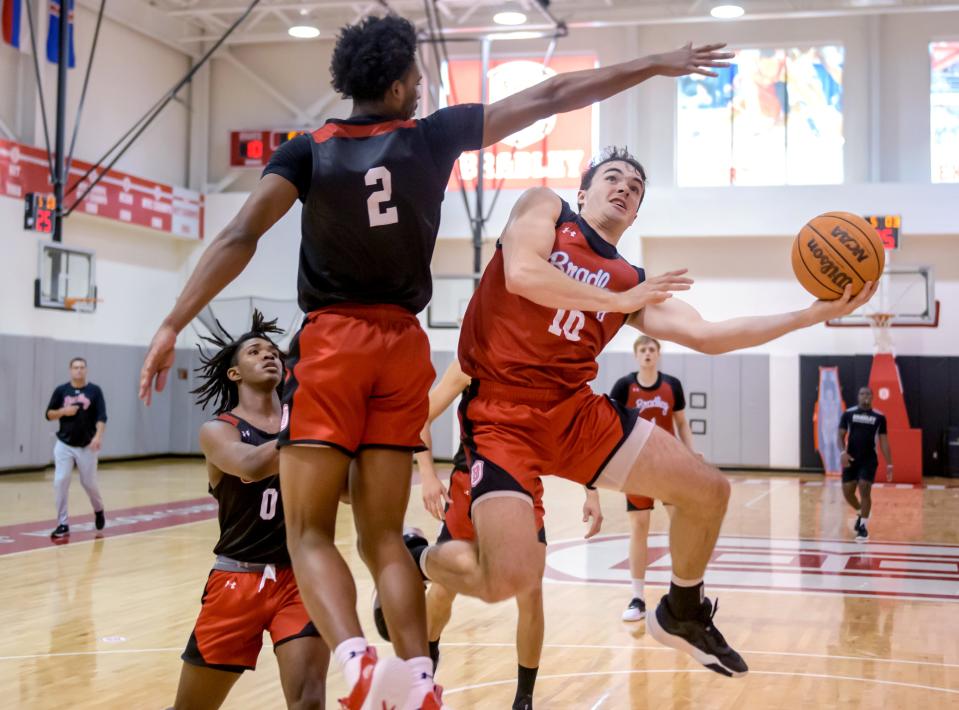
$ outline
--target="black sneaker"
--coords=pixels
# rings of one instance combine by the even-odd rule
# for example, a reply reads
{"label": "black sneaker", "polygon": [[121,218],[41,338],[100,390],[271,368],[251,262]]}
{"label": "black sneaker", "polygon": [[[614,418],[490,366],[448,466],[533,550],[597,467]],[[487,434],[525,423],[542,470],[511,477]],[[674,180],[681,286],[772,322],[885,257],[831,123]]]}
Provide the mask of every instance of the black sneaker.
{"label": "black sneaker", "polygon": [[59,524],[54,530],[51,534],[51,539],[57,539],[67,537],[70,535],[69,526],[64,524]]}
{"label": "black sneaker", "polygon": [[739,654],[729,646],[720,632],[713,624],[712,620],[718,608],[718,599],[715,608],[709,599],[704,600],[697,617],[687,620],[680,620],[674,617],[668,606],[667,597],[663,596],[655,612],[647,617],[647,631],[660,643],[686,653],[711,670],[729,677],[740,677],[748,673],[748,666]]}
{"label": "black sneaker", "polygon": [[105,526],[105,515],[103,510],[95,511],[95,528],[98,530],[102,530]]}
{"label": "black sneaker", "polygon": [[512,710],[533,710],[532,695],[526,695],[516,698],[512,706]]}
{"label": "black sneaker", "polygon": [[622,621],[632,622],[639,621],[646,617],[646,606],[644,600],[637,598],[633,598],[622,615]]}
{"label": "black sneaker", "polygon": [[429,542],[425,537],[421,529],[413,527],[404,528],[403,535],[404,542],[415,562],[424,582],[429,581],[423,573],[420,564],[420,559],[425,549],[429,546]]}
{"label": "black sneaker", "polygon": [[861,516],[857,514],[857,517],[854,523],[853,527],[853,531],[858,534],[860,530],[862,524],[861,521]]}
{"label": "black sneaker", "polygon": [[858,530],[855,538],[855,542],[860,543],[864,543],[868,541],[869,535],[868,531],[865,525],[861,524]]}
{"label": "black sneaker", "polygon": [[378,591],[374,591],[373,604],[373,617],[376,628],[381,638],[388,642],[391,641],[388,628],[379,598]]}

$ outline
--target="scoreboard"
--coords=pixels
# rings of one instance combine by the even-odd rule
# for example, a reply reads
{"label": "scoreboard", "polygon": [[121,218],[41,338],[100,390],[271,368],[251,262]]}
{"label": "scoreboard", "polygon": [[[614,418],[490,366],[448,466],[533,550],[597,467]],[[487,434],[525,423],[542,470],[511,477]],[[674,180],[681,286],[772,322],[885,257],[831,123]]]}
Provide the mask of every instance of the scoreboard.
{"label": "scoreboard", "polygon": [[886,250],[895,250],[899,249],[900,243],[900,237],[901,217],[898,215],[880,215],[878,216],[865,216],[865,218],[873,227],[877,232],[881,239]]}
{"label": "scoreboard", "polygon": [[274,152],[285,142],[308,131],[295,129],[278,131],[263,130],[257,131],[232,131],[230,137],[230,167],[252,167],[261,168],[265,166]]}

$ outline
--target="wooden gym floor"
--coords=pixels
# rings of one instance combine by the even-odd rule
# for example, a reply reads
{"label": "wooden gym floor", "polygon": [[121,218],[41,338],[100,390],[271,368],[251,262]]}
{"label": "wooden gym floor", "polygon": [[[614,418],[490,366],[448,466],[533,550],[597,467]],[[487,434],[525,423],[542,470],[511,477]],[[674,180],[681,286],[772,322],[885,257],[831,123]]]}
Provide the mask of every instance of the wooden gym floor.
{"label": "wooden gym floor", "polygon": [[[618,710],[625,708],[778,708],[794,706],[841,708],[959,708],[959,482],[929,479],[923,488],[884,486],[875,490],[871,542],[856,546],[838,485],[817,476],[733,475],[733,497],[707,582],[707,594],[720,599],[717,625],[751,665],[751,674],[740,681],[722,678],[646,637],[644,623],[626,624],[618,619],[629,598],[625,509],[621,497],[603,492],[605,525],[598,541],[582,542],[581,490],[558,479],[547,480],[547,527],[550,543],[545,591],[546,641],[536,695],[536,707]],[[52,472],[0,476],[0,625],[0,708],[163,708],[172,703],[180,666],[179,656],[194,623],[216,536],[215,510],[199,460],[157,460],[101,466],[100,479],[109,515],[106,536],[94,538],[89,505],[77,479],[71,488],[72,540],[66,545],[52,545],[47,536],[53,525]],[[454,708],[509,708],[515,687],[514,604],[488,605],[460,598],[443,639],[439,680]],[[226,708],[283,707],[274,656],[266,645],[255,673],[244,673],[227,702]],[[654,605],[668,581],[667,518],[659,508],[653,514],[647,600]],[[372,639],[370,578],[357,557],[349,507],[343,506],[338,526],[340,545],[358,578],[361,618]],[[416,488],[408,519],[434,535],[438,526],[422,510]],[[344,688],[338,672],[330,671],[328,699],[331,709]]]}

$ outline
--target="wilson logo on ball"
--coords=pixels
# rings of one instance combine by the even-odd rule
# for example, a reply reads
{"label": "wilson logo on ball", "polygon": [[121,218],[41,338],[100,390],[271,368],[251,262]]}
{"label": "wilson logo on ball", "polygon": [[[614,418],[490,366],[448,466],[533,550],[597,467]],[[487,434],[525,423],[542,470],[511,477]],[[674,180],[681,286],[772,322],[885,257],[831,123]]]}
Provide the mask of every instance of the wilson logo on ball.
{"label": "wilson logo on ball", "polygon": [[865,282],[875,282],[882,276],[885,260],[885,253],[881,239],[872,226],[863,218],[849,212],[829,212],[813,218],[802,228],[793,243],[792,254],[792,265],[797,278],[805,289],[818,298],[828,300],[836,299],[842,296],[847,286],[855,296],[864,286]]}

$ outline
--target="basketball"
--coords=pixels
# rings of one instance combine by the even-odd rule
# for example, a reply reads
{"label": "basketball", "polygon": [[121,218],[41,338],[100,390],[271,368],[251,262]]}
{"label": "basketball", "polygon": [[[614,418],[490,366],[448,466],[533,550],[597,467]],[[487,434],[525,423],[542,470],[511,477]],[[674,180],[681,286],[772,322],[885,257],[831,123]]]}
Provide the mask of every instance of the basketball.
{"label": "basketball", "polygon": [[865,220],[857,215],[846,212],[828,212],[813,218],[803,226],[792,245],[792,266],[797,279],[808,292],[820,299],[833,300],[841,297],[846,286],[851,284],[853,296],[860,291],[866,281],[876,281],[883,273],[885,254],[883,243],[874,228]]}

